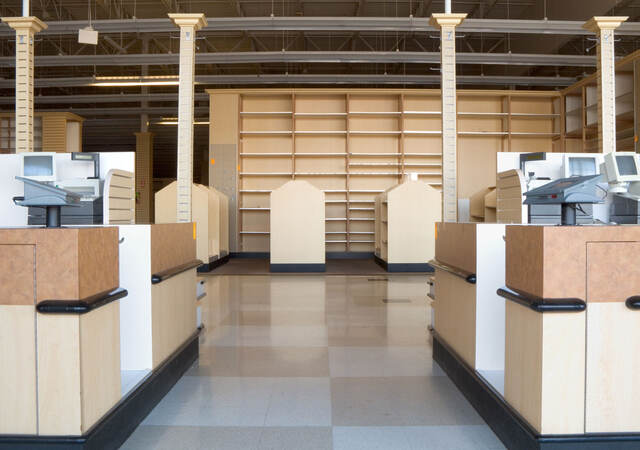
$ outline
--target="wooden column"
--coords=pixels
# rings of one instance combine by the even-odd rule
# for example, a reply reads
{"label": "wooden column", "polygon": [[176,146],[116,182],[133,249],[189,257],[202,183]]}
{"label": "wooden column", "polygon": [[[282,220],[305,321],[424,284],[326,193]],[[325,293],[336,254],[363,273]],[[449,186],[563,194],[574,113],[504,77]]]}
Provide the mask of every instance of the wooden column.
{"label": "wooden column", "polygon": [[194,14],[169,14],[170,19],[180,28],[179,88],[178,125],[177,192],[177,222],[191,222],[191,188],[193,181],[193,139],[195,59],[195,32],[208,24],[203,13]]}
{"label": "wooden column", "polygon": [[136,223],[141,224],[153,223],[154,219],[154,213],[153,171],[153,140],[154,134],[150,132],[135,132],[136,140],[135,165],[136,206]]}
{"label": "wooden column", "polygon": [[615,81],[614,36],[614,30],[629,17],[615,16],[610,17],[604,16],[595,16],[585,23],[583,27],[595,33],[597,38],[597,65],[599,76],[597,77],[598,85],[598,148],[601,153],[607,153],[616,151],[616,121],[615,102],[616,98]]}
{"label": "wooden column", "polygon": [[7,17],[1,19],[16,31],[16,70],[15,75],[16,87],[15,91],[16,131],[16,143],[15,147],[16,153],[33,152],[33,128],[34,92],[33,83],[34,61],[34,35],[38,32],[47,28],[46,24],[36,17]]}
{"label": "wooden column", "polygon": [[457,153],[456,100],[456,75],[455,52],[455,27],[464,20],[467,14],[456,14],[446,13],[444,14],[433,14],[430,21],[431,25],[441,29],[441,82],[442,136],[442,178],[443,222],[457,222]]}

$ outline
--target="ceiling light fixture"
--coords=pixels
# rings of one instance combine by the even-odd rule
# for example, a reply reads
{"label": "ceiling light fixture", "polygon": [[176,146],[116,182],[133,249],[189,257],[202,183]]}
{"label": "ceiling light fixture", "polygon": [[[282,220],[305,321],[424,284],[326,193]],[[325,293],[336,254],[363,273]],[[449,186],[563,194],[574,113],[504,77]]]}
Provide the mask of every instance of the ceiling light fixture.
{"label": "ceiling light fixture", "polygon": [[179,77],[177,76],[140,76],[136,77],[126,76],[103,76],[94,78],[95,82],[89,84],[89,86],[106,86],[110,87],[129,86],[177,86],[179,83]]}

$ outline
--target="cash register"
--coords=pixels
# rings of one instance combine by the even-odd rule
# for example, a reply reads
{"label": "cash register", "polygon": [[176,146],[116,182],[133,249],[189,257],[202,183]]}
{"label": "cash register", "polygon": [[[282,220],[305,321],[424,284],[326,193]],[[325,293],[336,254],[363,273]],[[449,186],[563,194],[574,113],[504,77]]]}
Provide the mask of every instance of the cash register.
{"label": "cash register", "polygon": [[[59,179],[56,166],[56,153],[42,152],[22,154],[21,169],[22,178],[45,184],[74,194],[74,197],[79,197],[79,202],[69,205],[61,205],[60,212],[60,220],[63,225],[94,224],[103,224],[103,199],[102,195],[103,183],[99,176],[99,154],[93,153],[71,153],[71,161],[86,161],[92,164],[91,173],[86,177],[67,178]],[[28,225],[44,225],[46,221],[46,208],[35,205],[23,205],[28,207]]]}
{"label": "cash register", "polygon": [[603,198],[597,194],[597,185],[602,175],[589,175],[587,176],[579,176],[559,179],[524,193],[527,198],[523,204],[532,205],[560,205],[561,209],[561,225],[576,225],[576,212],[581,209],[581,205],[598,203],[602,202]]}

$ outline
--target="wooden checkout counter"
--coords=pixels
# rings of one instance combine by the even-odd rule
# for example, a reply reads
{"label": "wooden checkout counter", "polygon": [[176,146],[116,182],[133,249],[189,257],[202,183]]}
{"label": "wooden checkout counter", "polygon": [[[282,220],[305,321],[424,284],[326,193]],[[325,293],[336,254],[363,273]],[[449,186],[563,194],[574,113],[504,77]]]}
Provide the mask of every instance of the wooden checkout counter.
{"label": "wooden checkout counter", "polygon": [[[124,259],[119,248],[123,240],[118,227],[23,228],[0,228],[0,449],[37,448],[101,449],[118,448],[198,357],[198,344],[195,313],[196,263],[192,223],[139,226],[150,228],[149,252],[143,257],[150,276],[131,293],[121,287]],[[132,334],[131,328],[150,330],[148,368],[134,384],[126,388],[125,354],[141,347],[135,340],[123,341],[123,337]],[[128,307],[142,301],[144,286],[148,286],[150,300],[145,313],[132,316],[122,315]]]}
{"label": "wooden checkout counter", "polygon": [[[640,226],[560,226],[506,225],[504,238],[493,242],[497,248],[504,245],[505,285],[497,288],[497,295],[475,294],[467,278],[474,271],[476,285],[482,281],[482,267],[500,269],[496,263],[501,258],[482,260],[474,248],[473,231],[492,224],[438,224],[436,255],[435,327],[433,357],[509,449],[640,449],[640,391],[637,380],[640,375],[640,352],[635,341],[640,338]],[[504,354],[502,367],[489,367],[482,354],[499,355]],[[500,332],[483,334],[477,328],[490,325]]]}

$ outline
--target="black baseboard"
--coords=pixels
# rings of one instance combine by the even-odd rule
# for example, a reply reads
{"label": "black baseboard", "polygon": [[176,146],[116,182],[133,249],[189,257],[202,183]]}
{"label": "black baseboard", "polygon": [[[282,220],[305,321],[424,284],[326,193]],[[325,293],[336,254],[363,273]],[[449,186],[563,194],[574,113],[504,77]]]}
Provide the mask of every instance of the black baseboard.
{"label": "black baseboard", "polygon": [[391,273],[396,272],[405,272],[426,273],[430,273],[434,272],[434,268],[430,264],[426,263],[388,263],[376,255],[374,255],[375,262],[387,271]]}
{"label": "black baseboard", "polygon": [[0,450],[34,449],[59,450],[114,450],[119,448],[133,432],[136,428],[199,357],[199,330],[175,352],[140,385],[109,412],[83,436],[44,436],[22,435],[0,435]]}
{"label": "black baseboard", "polygon": [[[374,257],[374,252],[326,252],[326,259],[369,259]],[[235,252],[231,253],[231,257],[236,258],[255,258],[266,259],[270,258],[270,252]]]}
{"label": "black baseboard", "polygon": [[215,259],[210,258],[209,262],[198,267],[197,272],[200,273],[204,273],[209,272],[220,266],[226,264],[228,261],[229,263],[230,255],[226,254],[224,257]]}
{"label": "black baseboard", "polygon": [[305,273],[322,272],[326,272],[326,264],[297,264],[270,264],[270,272],[279,273]]}
{"label": "black baseboard", "polygon": [[233,252],[229,255],[233,258],[250,258],[267,259],[271,256],[269,252]]}
{"label": "black baseboard", "polygon": [[326,259],[370,259],[374,257],[374,252],[326,252]]}
{"label": "black baseboard", "polygon": [[503,399],[486,381],[458,357],[453,350],[434,333],[433,338],[433,358],[440,366],[508,449],[521,450],[628,450],[640,448],[640,434],[636,433],[564,435],[540,435],[514,410]]}

